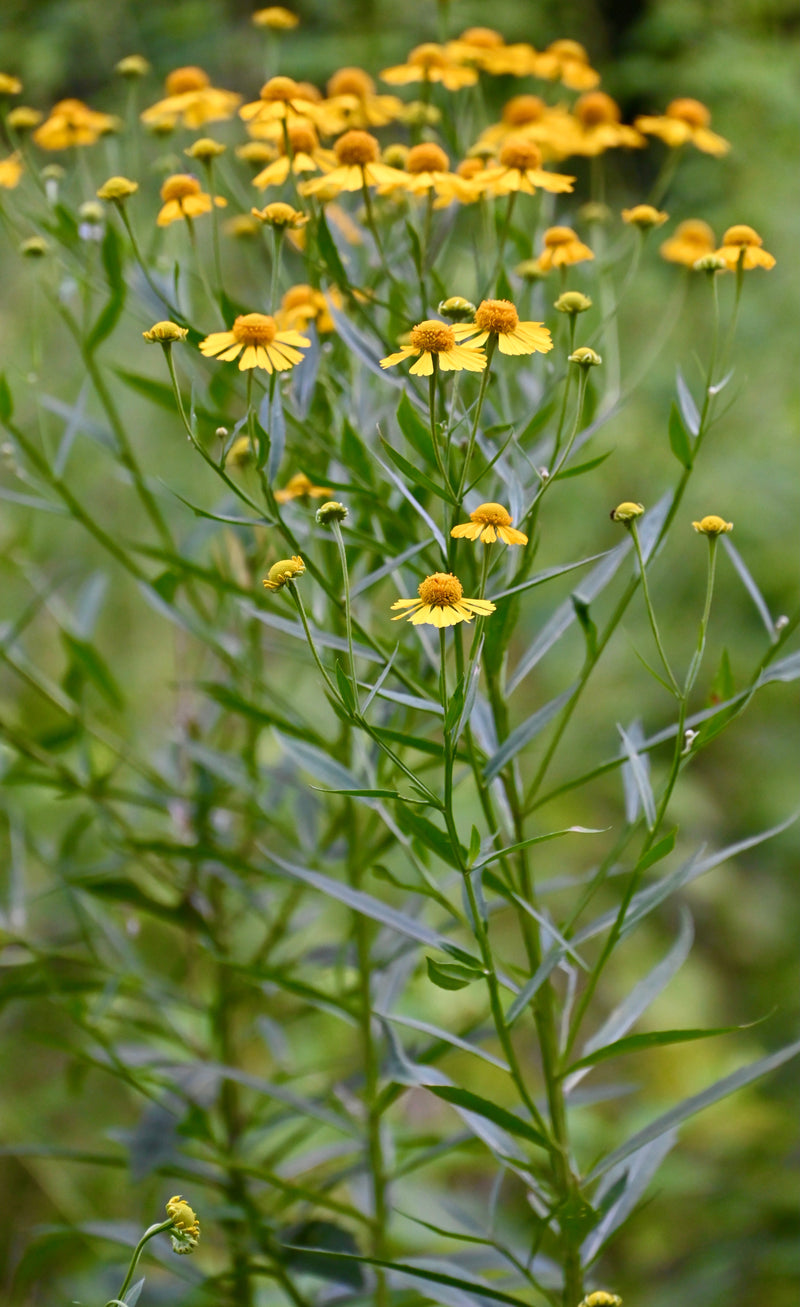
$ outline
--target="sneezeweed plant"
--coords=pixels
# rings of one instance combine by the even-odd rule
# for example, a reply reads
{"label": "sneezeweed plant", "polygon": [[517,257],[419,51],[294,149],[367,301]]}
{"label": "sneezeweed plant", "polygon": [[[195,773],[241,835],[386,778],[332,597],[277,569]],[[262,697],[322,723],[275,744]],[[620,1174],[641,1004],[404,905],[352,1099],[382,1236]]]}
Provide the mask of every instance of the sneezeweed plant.
{"label": "sneezeweed plant", "polygon": [[[689,490],[695,466],[721,454],[740,314],[775,260],[738,213],[720,241],[702,217],[674,212],[669,188],[688,146],[707,156],[711,177],[729,148],[700,102],[683,98],[629,125],[581,45],[565,38],[540,51],[482,27],[418,43],[401,65],[335,70],[324,91],[282,73],[278,37],[298,24],[294,12],[273,5],[252,15],[267,52],[265,84],[225,90],[194,65],[169,71],[160,99],[143,94],[150,67],[137,55],[116,65],[130,95],[126,121],[66,99],[42,118],[8,114],[8,155],[0,162],[3,214],[47,337],[0,387],[13,512],[52,514],[86,536],[91,574],[75,595],[74,576],[21,569],[35,596],[9,623],[2,656],[61,725],[44,733],[3,723],[7,775],[28,794],[64,797],[65,829],[49,843],[20,815],[14,840],[48,867],[48,911],[3,921],[24,1003],[43,995],[71,1018],[70,1056],[117,1079],[118,1093],[146,1113],[130,1144],[133,1168],[204,1188],[210,1251],[197,1253],[211,1299],[244,1307],[280,1300],[304,1307],[337,1294],[387,1307],[409,1301],[619,1307],[614,1239],[626,1220],[653,1221],[658,1199],[638,1209],[682,1122],[796,1055],[798,1044],[763,1053],[664,1112],[631,1105],[630,1086],[601,1079],[606,1061],[732,1032],[728,1029],[642,1029],[639,1024],[690,951],[686,886],[776,829],[704,853],[671,815],[692,767],[769,683],[797,679],[796,614],[774,623],[723,516],[690,517]],[[599,483],[605,425],[675,346],[650,306],[648,343],[623,370],[625,316],[645,260],[656,276],[695,283],[680,353],[695,321],[703,374],[641,440],[675,458],[676,474],[651,501],[635,458],[617,473],[622,499],[610,512]],[[174,633],[176,662],[153,689],[155,719],[126,720],[123,688],[94,637],[107,575],[131,594],[155,648]],[[738,688],[710,648],[718,567],[730,563],[768,623],[763,650]],[[625,728],[595,689],[607,649],[623,644],[623,622],[640,620],[637,721]],[[707,540],[705,590],[688,596],[696,631],[687,646],[654,582],[690,556],[692,529]],[[679,900],[682,924],[676,941],[616,1003],[624,944]],[[167,1230],[177,1253],[194,1251],[200,1230],[193,1210],[178,1196],[138,1243],[115,1304],[136,1301],[135,1270],[145,1242]],[[68,666],[60,685],[21,648],[22,633],[42,607],[60,628]],[[626,150],[657,152],[650,194],[611,208]],[[57,348],[80,368],[80,393],[40,403],[35,376]],[[81,431],[96,442],[109,495],[94,495],[72,446]],[[560,525],[581,518],[586,557],[553,556]],[[166,469],[151,462],[141,404],[151,404]],[[110,177],[101,141],[112,133],[117,171]],[[52,443],[53,414],[67,415],[61,446]],[[550,842],[562,857],[557,878],[547,875]],[[23,90],[11,74],[0,76],[0,95]],[[186,155],[203,174],[172,171]]]}

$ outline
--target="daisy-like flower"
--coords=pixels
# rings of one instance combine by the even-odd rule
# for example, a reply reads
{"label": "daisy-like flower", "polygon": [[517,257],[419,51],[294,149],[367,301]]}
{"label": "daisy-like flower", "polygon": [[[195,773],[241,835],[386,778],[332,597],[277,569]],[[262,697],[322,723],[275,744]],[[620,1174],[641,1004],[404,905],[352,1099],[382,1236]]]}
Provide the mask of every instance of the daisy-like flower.
{"label": "daisy-like flower", "polygon": [[305,564],[300,556],[293,556],[292,558],[280,560],[271,566],[267,577],[262,581],[265,587],[272,590],[279,590],[288,583],[292,582],[298,577],[305,573]]}
{"label": "daisy-like flower", "polygon": [[213,87],[207,72],[195,66],[186,66],[175,69],[169,73],[165,81],[166,97],[141,112],[141,122],[151,128],[175,127],[180,121],[185,127],[196,129],[209,122],[226,120],[232,117],[242,100],[242,96],[237,93]]}
{"label": "daisy-like flower", "polygon": [[331,488],[314,485],[305,473],[297,472],[291,477],[284,488],[275,491],[275,498],[278,503],[285,503],[300,498],[317,498],[328,499],[333,492]]}
{"label": "daisy-like flower", "polygon": [[166,1207],[167,1216],[171,1218],[173,1223],[170,1233],[173,1251],[180,1254],[188,1254],[194,1251],[199,1242],[200,1234],[200,1224],[193,1209],[184,1201],[180,1195],[176,1195],[167,1202]]}
{"label": "daisy-like flower", "polygon": [[48,117],[33,133],[32,140],[41,148],[54,151],[67,149],[73,146],[95,145],[102,135],[118,130],[121,121],[115,116],[92,110],[84,103],[75,99],[65,99],[54,105]]}
{"label": "daisy-like flower", "polygon": [[724,233],[721,246],[715,253],[722,258],[731,270],[751,270],[758,267],[769,270],[775,266],[775,257],[763,249],[763,240],[753,228],[744,224],[738,224],[731,227]]}
{"label": "daisy-like flower", "polygon": [[541,271],[548,272],[553,268],[564,267],[594,258],[593,252],[580,240],[573,229],[565,226],[554,226],[544,232],[544,247],[537,260]]}
{"label": "daisy-like flower", "polygon": [[570,154],[592,157],[600,154],[611,148],[640,148],[646,144],[645,138],[636,128],[622,123],[620,107],[607,93],[600,91],[590,91],[579,98],[574,107],[574,130],[570,145]]}
{"label": "daisy-like flower", "polygon": [[404,180],[404,174],[380,161],[380,147],[377,139],[365,131],[353,129],[340,136],[334,144],[335,166],[322,177],[302,184],[299,188],[302,195],[323,195],[327,201],[343,191],[358,191],[366,187],[381,187],[394,184],[399,179]]}
{"label": "daisy-like flower", "polygon": [[114,65],[114,71],[121,77],[134,80],[147,76],[152,68],[150,64],[142,55],[134,54],[122,58]]}
{"label": "daisy-like flower", "polygon": [[498,166],[485,170],[474,179],[478,183],[483,183],[492,194],[500,196],[519,191],[533,195],[539,188],[553,193],[569,193],[573,190],[575,177],[546,171],[542,167],[542,153],[538,145],[522,136],[508,136],[499,151]]}
{"label": "daisy-like flower", "polygon": [[693,267],[697,259],[714,252],[716,244],[713,230],[705,221],[697,219],[689,219],[680,223],[671,237],[662,243],[659,252],[665,260],[689,267]]}
{"label": "daisy-like flower", "polygon": [[406,108],[405,103],[395,96],[378,94],[375,82],[369,74],[357,67],[346,67],[336,71],[327,82],[327,106],[332,112],[341,114],[343,128],[371,128],[380,127],[402,119]]}
{"label": "daisy-like flower", "polygon": [[450,161],[445,151],[438,145],[432,142],[424,142],[409,148],[404,165],[396,180],[380,188],[380,193],[385,194],[402,189],[414,195],[423,195],[432,191],[446,204],[456,199],[467,203],[477,198],[478,193],[464,176],[450,171]]}
{"label": "daisy-like flower", "polygon": [[16,77],[12,75],[0,72],[0,96],[12,96],[21,93],[23,86],[22,82]]}
{"label": "daisy-like flower", "polygon": [[640,116],[635,121],[635,127],[643,133],[657,137],[672,149],[690,143],[703,152],[718,157],[725,155],[730,150],[730,142],[710,130],[711,114],[707,107],[695,99],[684,97],[672,101],[662,116]]}
{"label": "daisy-like flower", "polygon": [[465,66],[448,53],[447,48],[433,43],[425,43],[416,47],[410,52],[406,64],[387,68],[380,73],[381,79],[391,84],[402,85],[418,82],[439,82],[448,90],[452,91],[475,84],[478,79],[478,73],[474,67]]}
{"label": "daisy-like flower", "polygon": [[240,355],[239,370],[261,368],[270,373],[287,370],[304,360],[302,350],[309,347],[311,343],[308,338],[291,329],[281,330],[273,317],[257,313],[249,313],[236,318],[230,331],[210,333],[198,346],[205,357],[217,357],[221,361],[232,361]]}
{"label": "daisy-like flower", "polygon": [[[415,356],[417,360],[409,370],[412,375],[432,375],[435,366],[442,371],[455,371],[466,370],[474,372],[483,371],[488,363],[484,352],[473,343],[459,345],[456,330],[464,332],[464,327],[456,328],[439,320],[433,319],[417,324],[410,333],[409,342],[401,350],[380,360],[381,368],[388,368]],[[466,335],[474,332],[475,327],[467,327]]]}
{"label": "daisy-like flower", "polygon": [[579,42],[568,39],[559,39],[551,43],[544,51],[537,55],[531,71],[537,76],[550,80],[559,80],[571,90],[585,91],[590,90],[600,82],[600,74],[591,67],[587,51]]}
{"label": "daisy-like flower", "polygon": [[251,213],[259,222],[281,230],[288,229],[298,229],[304,226],[309,220],[308,216],[301,211],[295,209],[290,204],[280,201],[275,201],[260,210],[256,208],[251,209]]}
{"label": "daisy-like flower", "polygon": [[720,534],[729,533],[733,528],[733,523],[729,522],[717,515],[711,515],[706,516],[699,521],[691,522],[694,530],[711,538],[717,538]]}
{"label": "daisy-like flower", "polygon": [[329,298],[336,309],[343,307],[341,295],[336,288],[331,288],[327,296],[321,291],[307,284],[299,284],[290,288],[283,296],[278,319],[281,327],[294,328],[304,332],[310,323],[314,323],[319,334],[328,334],[337,330],[330,310]]}
{"label": "daisy-like flower", "polygon": [[550,331],[541,322],[520,322],[516,307],[509,300],[483,300],[476,310],[474,322],[458,325],[453,329],[458,340],[469,338],[470,346],[482,346],[490,337],[495,340],[501,353],[508,355],[522,355],[537,352],[547,353],[554,347]]}
{"label": "daisy-like flower", "polygon": [[295,29],[299,24],[299,17],[283,6],[270,6],[255,11],[251,17],[251,21],[256,26],[277,31]]}
{"label": "daisy-like flower", "polygon": [[622,1298],[615,1294],[605,1291],[596,1291],[587,1294],[579,1305],[579,1307],[622,1307],[623,1302]]}
{"label": "daisy-like flower", "polygon": [[527,535],[513,527],[512,519],[507,509],[498,503],[488,502],[480,505],[470,515],[470,521],[453,526],[450,535],[455,538],[464,538],[489,544],[494,543],[498,538],[507,545],[525,545],[528,541]]}
{"label": "daisy-like flower", "polygon": [[139,183],[123,176],[116,175],[108,179],[96,192],[99,199],[109,202],[122,203],[138,191]]}
{"label": "daisy-like flower", "polygon": [[644,232],[663,225],[670,216],[665,212],[657,210],[654,206],[647,204],[634,205],[631,209],[622,209],[621,215],[625,223],[635,226]]}
{"label": "daisy-like flower", "polygon": [[298,121],[287,125],[288,151],[285,142],[281,142],[281,154],[253,178],[253,185],[260,189],[283,184],[291,173],[296,175],[318,172],[323,168],[332,169],[335,163],[335,157],[332,152],[321,148],[316,130],[311,123]]}
{"label": "daisy-like flower", "polygon": [[538,144],[547,158],[565,158],[569,152],[569,142],[574,132],[574,120],[564,108],[548,106],[541,97],[530,94],[523,94],[511,98],[504,106],[500,122],[489,127],[481,135],[479,144],[494,145],[510,136],[522,136]]}
{"label": "daisy-like flower", "polygon": [[190,174],[176,174],[167,178],[161,188],[160,194],[164,203],[156,219],[158,226],[166,226],[176,221],[188,218],[191,219],[211,211],[213,206],[224,207],[228,204],[221,196],[212,196],[202,190],[201,184],[197,178]]}
{"label": "daisy-like flower", "polygon": [[18,185],[24,169],[20,159],[20,152],[15,152],[0,161],[0,188],[7,189],[13,189]]}
{"label": "daisy-like flower", "polygon": [[267,81],[261,88],[259,100],[241,106],[240,115],[245,122],[260,126],[264,124],[288,122],[304,118],[316,123],[319,116],[319,94],[314,90],[315,98],[309,98],[309,91],[293,79],[285,76],[275,76]]}
{"label": "daisy-like flower", "polygon": [[474,27],[464,31],[458,38],[447,43],[446,51],[454,60],[474,66],[493,75],[505,75],[526,76],[531,72],[536,55],[532,46],[520,43],[507,46],[502,35],[493,29],[485,27]]}
{"label": "daisy-like flower", "polygon": [[495,605],[489,601],[481,599],[464,599],[462,583],[453,574],[435,573],[423,580],[418,586],[418,599],[398,599],[391,606],[392,610],[402,610],[391,620],[401,620],[405,618],[415,625],[427,624],[442,628],[455,625],[462,621],[470,622],[474,616],[485,617],[495,611]]}

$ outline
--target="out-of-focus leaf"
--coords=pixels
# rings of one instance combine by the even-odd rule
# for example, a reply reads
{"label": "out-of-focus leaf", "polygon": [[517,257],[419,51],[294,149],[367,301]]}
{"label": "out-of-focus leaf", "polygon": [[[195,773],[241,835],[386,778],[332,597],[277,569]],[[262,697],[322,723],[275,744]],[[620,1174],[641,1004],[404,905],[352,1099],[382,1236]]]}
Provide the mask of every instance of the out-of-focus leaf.
{"label": "out-of-focus leaf", "polygon": [[762,594],[739,552],[730,540],[727,534],[721,536],[723,546],[731,560],[735,569],[752,600],[766,629],[771,642],[775,642],[778,637],[770,611]]}
{"label": "out-of-focus leaf", "polygon": [[125,702],[121,691],[108,665],[91,642],[81,639],[62,629],[61,638],[68,656],[84,676],[89,680],[112,707],[121,710]]}
{"label": "out-of-focus leaf", "polygon": [[690,469],[693,462],[693,452],[687,432],[677,406],[673,403],[670,413],[668,427],[669,443],[674,455],[684,468]]}
{"label": "out-of-focus leaf", "polygon": [[[364,1288],[364,1275],[358,1258],[358,1246],[351,1232],[331,1221],[313,1219],[284,1230],[278,1237],[282,1247],[284,1264],[292,1271],[313,1276],[358,1291]],[[331,1252],[352,1254],[353,1260],[329,1256]]]}
{"label": "out-of-focus leaf", "polygon": [[432,983],[441,989],[456,991],[464,988],[478,980],[485,979],[486,973],[482,968],[473,968],[453,963],[445,964],[439,963],[427,956],[426,960],[428,976]]}
{"label": "out-of-focus leaf", "polygon": [[422,487],[446,502],[455,505],[457,501],[450,491],[437,483],[418,467],[411,463],[384,438],[380,438],[387,456],[411,483]]}
{"label": "out-of-focus leaf", "polygon": [[457,1086],[429,1086],[429,1091],[448,1103],[485,1118],[507,1132],[548,1151],[552,1149],[551,1143],[541,1132],[518,1116],[497,1104],[470,1091]]}
{"label": "out-of-focus leaf", "polygon": [[676,370],[676,384],[681,415],[687,431],[692,436],[696,437],[700,429],[700,414],[679,366]]}
{"label": "out-of-focus leaf", "polygon": [[510,761],[546,727],[573,695],[576,686],[572,686],[554,698],[533,713],[507,736],[496,752],[485,765],[483,774],[487,781],[494,779]]}

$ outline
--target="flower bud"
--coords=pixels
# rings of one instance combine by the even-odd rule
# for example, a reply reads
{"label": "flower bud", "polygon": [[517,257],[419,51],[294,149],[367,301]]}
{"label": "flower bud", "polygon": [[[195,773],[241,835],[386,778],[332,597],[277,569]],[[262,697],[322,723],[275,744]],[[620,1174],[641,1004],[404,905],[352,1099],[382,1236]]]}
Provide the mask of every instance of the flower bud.
{"label": "flower bud", "polygon": [[568,361],[572,362],[585,369],[602,364],[602,358],[596,351],[587,346],[580,346],[573,351],[568,357]]}
{"label": "flower bud", "polygon": [[96,192],[99,199],[106,201],[120,202],[128,198],[139,190],[139,183],[122,176],[112,176]]}
{"label": "flower bud", "polygon": [[528,281],[535,281],[545,279],[548,273],[540,266],[538,259],[532,258],[520,262],[514,269],[516,275]]}
{"label": "flower bud", "polygon": [[191,146],[187,147],[184,151],[186,155],[203,163],[207,164],[217,157],[224,153],[227,147],[223,144],[209,137],[201,137],[194,141]]}
{"label": "flower bud", "polygon": [[319,524],[324,525],[328,525],[334,522],[342,522],[348,517],[348,510],[345,505],[337,501],[326,501],[316,512],[316,519]]}
{"label": "flower bud", "polygon": [[476,307],[473,303],[460,296],[452,296],[440,302],[438,306],[438,312],[440,316],[452,322],[462,322],[475,317]]}
{"label": "flower bud", "polygon": [[149,343],[159,343],[165,346],[171,345],[175,342],[185,340],[188,335],[188,329],[181,327],[169,320],[157,322],[151,329],[142,333],[144,339]]}
{"label": "flower bud", "polygon": [[624,501],[611,511],[610,516],[612,521],[619,522],[627,526],[646,511],[644,507],[641,503],[629,501]]}
{"label": "flower bud", "polygon": [[699,521],[693,522],[692,525],[695,531],[711,538],[715,538],[722,534],[730,532],[733,527],[733,522],[727,522],[718,515],[707,515]]}
{"label": "flower bud", "polygon": [[728,270],[728,265],[724,258],[715,253],[708,253],[697,259],[692,265],[694,270],[698,271],[702,271],[712,275],[717,272]]}
{"label": "flower bud", "polygon": [[144,77],[150,72],[150,65],[144,57],[136,54],[122,58],[115,66],[115,72],[119,75],[123,77],[132,79]]}
{"label": "flower bud", "polygon": [[593,302],[591,298],[577,290],[564,291],[554,303],[554,307],[560,312],[572,315],[576,315],[586,311],[591,307]]}
{"label": "flower bud", "polygon": [[268,575],[263,582],[264,586],[272,590],[279,590],[305,572],[305,564],[300,556],[293,556],[292,558],[280,560],[271,566]]}
{"label": "flower bud", "polygon": [[43,257],[49,252],[49,246],[46,240],[39,236],[32,236],[21,243],[19,247],[19,253],[24,257],[36,259]]}
{"label": "flower bud", "polygon": [[654,206],[647,204],[634,205],[631,209],[625,209],[620,212],[624,222],[637,227],[643,232],[663,225],[668,219],[669,215],[662,211],[657,210]]}

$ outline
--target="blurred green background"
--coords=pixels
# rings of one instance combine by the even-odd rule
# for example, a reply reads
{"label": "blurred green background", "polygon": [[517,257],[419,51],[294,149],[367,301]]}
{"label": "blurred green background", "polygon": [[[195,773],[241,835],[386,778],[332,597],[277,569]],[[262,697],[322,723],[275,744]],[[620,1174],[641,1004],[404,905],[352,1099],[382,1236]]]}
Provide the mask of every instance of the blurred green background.
{"label": "blurred green background", "polygon": [[[795,609],[798,585],[798,276],[797,65],[800,12],[793,0],[674,0],[543,3],[453,1],[452,30],[489,21],[507,37],[543,45],[561,35],[582,40],[629,121],[636,112],[656,111],[677,94],[695,96],[712,107],[713,127],[735,144],[731,157],[717,164],[700,155],[687,160],[666,205],[675,216],[703,216],[719,231],[734,221],[756,226],[779,261],[775,272],[748,280],[739,333],[737,403],[715,431],[694,479],[683,517],[718,511],[736,523],[735,539],[775,616]],[[797,1073],[791,1068],[700,1117],[660,1173],[645,1212],[633,1221],[606,1260],[607,1280],[626,1295],[626,1306],[788,1307],[796,1301],[799,1187],[795,1164]],[[66,94],[118,111],[121,91],[110,74],[117,59],[135,51],[147,56],[159,77],[178,64],[204,65],[218,85],[256,92],[263,74],[263,47],[252,39],[249,4],[183,0],[145,6],[137,0],[3,1],[0,68],[23,78],[26,102],[44,107]],[[796,828],[691,887],[698,936],[693,957],[658,1009],[663,1025],[751,1022],[771,1012],[763,1047],[774,1048],[796,1036],[799,839]],[[782,820],[797,804],[798,746],[796,686],[776,685],[760,693],[750,712],[704,757],[676,798],[675,820],[714,847]],[[0,1015],[3,1073],[0,1089],[0,1127],[5,1143],[78,1141],[84,1146],[138,1120],[138,1104],[105,1094],[110,1083],[74,1070],[44,1005],[13,1005]],[[160,1186],[53,1160],[0,1158],[0,1294],[17,1304],[54,1302],[41,1261],[30,1288],[13,1274],[36,1227],[109,1215],[149,1223]],[[696,380],[696,363],[677,333],[642,393],[603,431],[604,446],[617,450],[590,489],[576,491],[573,508],[553,523],[546,564],[593,551],[597,504],[631,497],[653,503],[672,477],[674,464],[662,436],[677,362]],[[333,68],[354,62],[375,72],[438,31],[432,0],[392,3],[336,2],[295,4],[303,25],[283,42],[282,71],[322,84]],[[130,731],[137,740],[159,745],[177,668],[160,624],[122,580],[103,621],[116,676],[130,691]],[[651,729],[663,725],[662,709],[625,640],[617,640],[600,668],[591,702],[600,759],[614,747],[613,722],[641,715]],[[65,543],[50,518],[28,522],[6,505],[3,620],[15,617],[26,592],[18,577],[21,554],[47,574],[67,548],[76,576],[97,563],[93,550],[72,526]],[[651,1059],[644,1115],[707,1083],[762,1047],[758,1030],[733,1053],[716,1043]],[[764,650],[764,628],[723,557],[712,627],[710,662],[728,647],[735,677],[741,679]],[[683,649],[693,637],[702,585],[703,552],[687,537],[655,571],[653,589],[670,615],[669,642]],[[25,368],[18,322],[29,296],[10,242],[4,238],[0,346],[14,368]],[[670,271],[649,261],[645,288],[624,318],[625,348],[634,353],[669,294]],[[136,437],[138,450],[171,483],[185,447],[146,420]],[[655,151],[620,163],[620,194],[645,193],[653,174]],[[635,976],[666,945],[653,926],[625,956]],[[62,823],[40,791],[12,796],[46,830]],[[618,795],[598,786],[577,819],[602,826]],[[89,464],[78,472],[82,487],[102,501],[118,492]],[[42,637],[32,652],[58,677],[61,654]],[[2,674],[3,711],[15,717],[19,682]],[[559,768],[569,775],[586,744],[573,732]],[[38,699],[22,695],[29,729],[45,728]],[[643,618],[638,610],[625,621],[633,644],[643,645]],[[552,808],[553,825],[576,819],[568,798]],[[562,686],[544,670],[536,692],[548,697]],[[53,1269],[71,1264],[67,1245],[52,1245]],[[545,596],[530,607],[531,630],[553,602]],[[6,866],[13,863],[10,828],[2,831]],[[64,365],[53,344],[52,371]]]}

